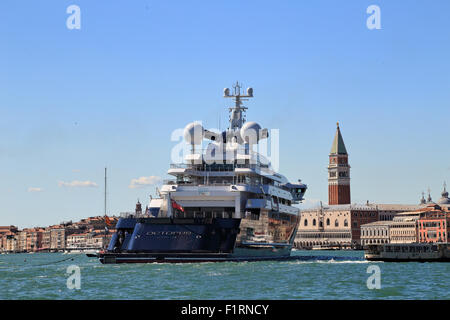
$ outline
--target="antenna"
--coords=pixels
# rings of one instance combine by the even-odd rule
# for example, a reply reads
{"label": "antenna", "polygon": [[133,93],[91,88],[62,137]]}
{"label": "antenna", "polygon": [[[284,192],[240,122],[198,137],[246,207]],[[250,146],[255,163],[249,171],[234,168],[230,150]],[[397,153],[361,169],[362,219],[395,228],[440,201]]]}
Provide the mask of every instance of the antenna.
{"label": "antenna", "polygon": [[224,89],[224,98],[232,98],[235,102],[235,106],[229,108],[230,114],[230,125],[229,129],[235,130],[236,129],[240,129],[245,121],[245,116],[244,112],[248,109],[242,105],[242,101],[247,101],[248,99],[253,97],[253,88],[247,88],[247,94],[241,94],[241,90],[242,86],[236,80],[236,84],[232,86],[234,90],[232,95],[230,95],[230,89],[228,88]]}
{"label": "antenna", "polygon": [[106,242],[107,224],[107,219],[106,221],[107,215],[107,169],[105,166],[105,178],[104,176],[105,182],[104,180],[105,185],[104,187],[105,191],[104,196],[104,213],[105,227],[103,241],[103,249],[105,250],[107,246]]}
{"label": "antenna", "polygon": [[104,188],[104,214],[106,217],[107,213],[107,168],[105,167]]}

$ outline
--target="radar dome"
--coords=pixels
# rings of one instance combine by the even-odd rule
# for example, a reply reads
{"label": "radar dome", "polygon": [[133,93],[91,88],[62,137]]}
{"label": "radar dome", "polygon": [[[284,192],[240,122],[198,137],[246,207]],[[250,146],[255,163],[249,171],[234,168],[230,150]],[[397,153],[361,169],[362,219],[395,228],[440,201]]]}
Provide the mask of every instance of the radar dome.
{"label": "radar dome", "polygon": [[192,144],[199,144],[202,142],[203,138],[203,132],[204,130],[202,125],[198,122],[192,122],[187,125],[184,130],[184,138],[187,143]]}
{"label": "radar dome", "polygon": [[240,134],[243,141],[253,144],[258,142],[260,138],[260,133],[261,127],[258,123],[254,122],[246,122],[242,127],[240,130]]}

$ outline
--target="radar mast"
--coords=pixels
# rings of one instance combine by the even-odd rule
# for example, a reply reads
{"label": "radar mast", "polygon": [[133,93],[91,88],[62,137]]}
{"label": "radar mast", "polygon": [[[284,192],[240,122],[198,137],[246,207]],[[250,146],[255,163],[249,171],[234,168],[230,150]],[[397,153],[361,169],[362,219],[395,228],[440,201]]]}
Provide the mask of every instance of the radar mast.
{"label": "radar mast", "polygon": [[248,88],[246,94],[241,94],[241,86],[238,81],[233,87],[234,91],[233,94],[230,94],[230,89],[225,87],[224,92],[224,98],[232,98],[235,102],[235,106],[229,108],[230,115],[229,120],[230,124],[229,125],[229,129],[234,131],[235,130],[239,130],[245,122],[245,112],[248,108],[242,105],[242,101],[247,101],[253,97],[253,88]]}

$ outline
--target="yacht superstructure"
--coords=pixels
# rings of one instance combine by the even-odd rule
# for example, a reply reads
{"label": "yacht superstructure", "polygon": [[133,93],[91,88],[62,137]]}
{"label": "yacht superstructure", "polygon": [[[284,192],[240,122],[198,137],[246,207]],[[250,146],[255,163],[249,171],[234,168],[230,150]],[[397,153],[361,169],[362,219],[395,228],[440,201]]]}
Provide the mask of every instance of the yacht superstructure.
{"label": "yacht superstructure", "polygon": [[[299,209],[293,206],[302,201],[307,188],[302,182],[290,183],[285,177],[274,170],[267,158],[261,152],[255,151],[269,136],[269,129],[263,129],[255,122],[247,122],[245,116],[246,108],[242,103],[253,96],[253,89],[249,87],[243,95],[240,85],[236,82],[232,95],[229,88],[224,89],[224,98],[234,99],[234,106],[229,108],[230,116],[229,128],[221,132],[216,132],[205,129],[200,123],[194,122],[187,125],[184,131],[184,139],[190,146],[190,151],[185,157],[184,163],[171,165],[167,173],[175,178],[165,182],[159,192],[161,198],[151,199],[147,212],[120,218],[116,226],[117,232],[113,237],[107,250],[99,255],[100,261],[104,263],[137,262],[172,262],[283,259],[289,257],[297,229],[299,218]],[[206,149],[201,148],[204,140],[209,141]]]}

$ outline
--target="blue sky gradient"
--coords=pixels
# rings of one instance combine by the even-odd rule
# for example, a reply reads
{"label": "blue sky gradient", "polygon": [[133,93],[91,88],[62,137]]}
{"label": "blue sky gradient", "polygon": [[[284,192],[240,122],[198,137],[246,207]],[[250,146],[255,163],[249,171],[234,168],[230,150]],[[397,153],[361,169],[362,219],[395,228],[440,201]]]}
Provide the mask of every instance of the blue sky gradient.
{"label": "blue sky gradient", "polygon": [[[248,119],[259,122],[262,126],[280,130],[280,171],[292,180],[302,179],[309,187],[306,199],[327,201],[327,161],[338,120],[349,155],[352,183],[352,202],[417,203],[423,191],[430,187],[435,200],[439,198],[444,180],[450,182],[450,149],[448,145],[450,110],[450,1],[265,1],[261,0],[199,1],[39,1],[5,0],[0,5],[0,225],[43,226],[103,213],[103,170],[106,165],[109,171],[108,213],[113,214],[132,210],[137,199],[146,204],[149,194],[154,194],[155,186],[135,189],[128,188],[132,179],[152,175],[167,178],[171,150],[177,143],[169,140],[172,131],[194,120],[202,120],[206,127],[226,127],[228,101],[222,98],[222,90],[238,80],[254,88],[255,98],[248,103]],[[81,30],[68,30],[66,8],[74,3],[81,8]],[[381,30],[368,30],[366,8],[374,3],[381,8]],[[97,187],[66,187],[57,185],[61,181],[92,181]],[[29,188],[40,188],[42,192],[30,192]]]}

